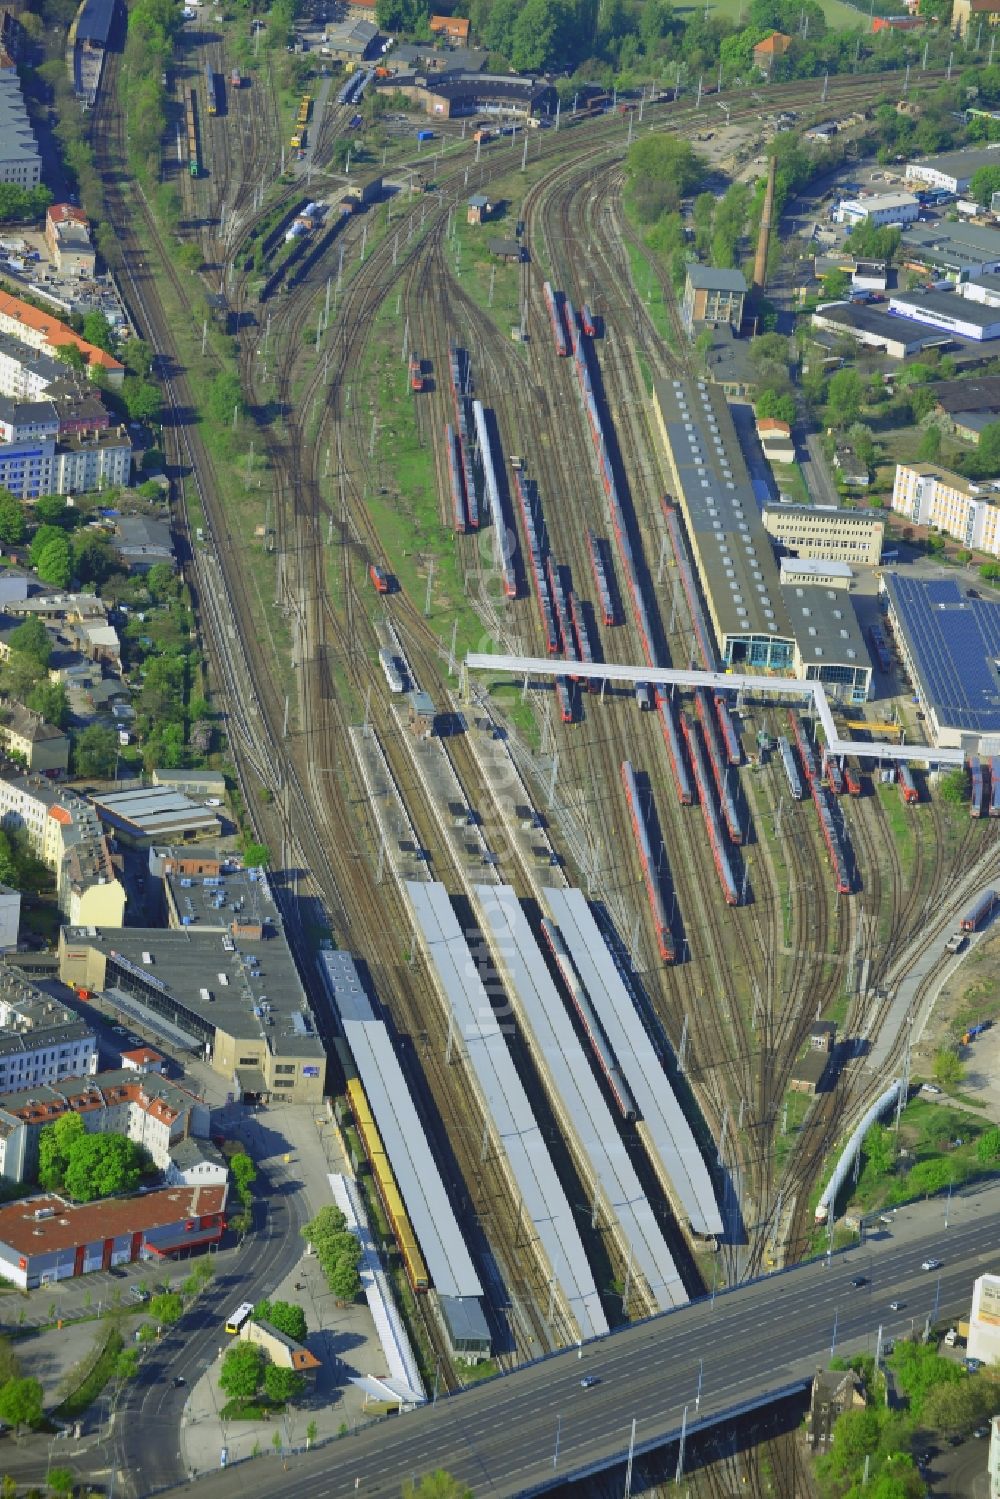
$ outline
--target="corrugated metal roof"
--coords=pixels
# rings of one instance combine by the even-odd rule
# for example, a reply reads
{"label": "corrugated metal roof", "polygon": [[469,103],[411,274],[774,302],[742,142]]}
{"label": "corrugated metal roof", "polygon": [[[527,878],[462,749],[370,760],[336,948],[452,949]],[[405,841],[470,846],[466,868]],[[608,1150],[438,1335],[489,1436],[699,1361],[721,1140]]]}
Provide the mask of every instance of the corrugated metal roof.
{"label": "corrugated metal roof", "polygon": [[570,953],[575,967],[640,1110],[648,1149],[657,1155],[663,1171],[696,1232],[705,1236],[722,1234],[722,1221],[710,1173],[636,1008],[631,992],[625,985],[582,891],[549,887],[543,891],[545,901]]}
{"label": "corrugated metal roof", "polygon": [[457,1026],[456,1032],[478,1083],[479,1090],[492,1119],[495,1138],[503,1150],[526,1213],[583,1337],[599,1336],[610,1330],[578,1230],[575,1215],[561,1184],[443,884],[406,881],[406,889],[421,937]]}
{"label": "corrugated metal roof", "polygon": [[453,1298],[481,1297],[484,1291],[461,1232],[385,1023],[375,1016],[350,955],[344,952],[322,952],[320,958],[330,984],[345,1033],[436,1291]]}
{"label": "corrugated metal roof", "polygon": [[662,1308],[684,1304],[688,1299],[678,1271],[565,1006],[556,989],[512,886],[477,886],[475,891],[495,956],[500,960],[520,1022],[558,1095],[558,1111],[567,1117],[591,1169],[591,1180],[583,1185],[596,1191],[603,1208],[617,1218],[622,1235],[629,1246],[635,1270],[642,1274],[656,1303]]}
{"label": "corrugated metal roof", "polygon": [[691,262],[686,265],[687,276],[693,288],[698,289],[723,291],[747,294],[747,284],[743,273],[738,270],[722,268]]}

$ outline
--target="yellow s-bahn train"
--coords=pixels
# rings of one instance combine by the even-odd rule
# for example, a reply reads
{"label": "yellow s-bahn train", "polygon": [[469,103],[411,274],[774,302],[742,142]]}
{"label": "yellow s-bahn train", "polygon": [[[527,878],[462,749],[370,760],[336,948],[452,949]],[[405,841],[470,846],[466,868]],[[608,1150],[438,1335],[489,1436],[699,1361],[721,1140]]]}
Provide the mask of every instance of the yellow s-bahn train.
{"label": "yellow s-bahn train", "polygon": [[347,1084],[347,1093],[357,1129],[371,1167],[380,1198],[399,1246],[408,1279],[415,1293],[425,1293],[430,1287],[429,1275],[380,1135],[360,1080],[352,1077]]}

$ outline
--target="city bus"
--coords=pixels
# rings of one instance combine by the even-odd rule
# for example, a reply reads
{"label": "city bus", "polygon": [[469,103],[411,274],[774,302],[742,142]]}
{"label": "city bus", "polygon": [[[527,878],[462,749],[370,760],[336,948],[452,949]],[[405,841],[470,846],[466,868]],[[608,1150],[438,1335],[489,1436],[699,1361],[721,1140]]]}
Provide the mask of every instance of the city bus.
{"label": "city bus", "polygon": [[232,1314],[226,1319],[225,1326],[226,1332],[231,1335],[237,1335],[253,1313],[253,1303],[245,1302],[238,1306]]}

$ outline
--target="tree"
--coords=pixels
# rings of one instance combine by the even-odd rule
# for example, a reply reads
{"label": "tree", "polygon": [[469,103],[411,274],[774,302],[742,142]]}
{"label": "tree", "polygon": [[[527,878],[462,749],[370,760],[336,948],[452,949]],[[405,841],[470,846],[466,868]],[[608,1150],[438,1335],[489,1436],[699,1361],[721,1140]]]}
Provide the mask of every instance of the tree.
{"label": "tree", "polygon": [[270,860],[268,846],[248,839],[243,846],[243,854],[244,862],[247,868],[259,868],[266,867]]}
{"label": "tree", "polygon": [[786,422],[790,425],[795,421],[796,410],[794,397],[788,393],[780,394],[772,388],[766,388],[760,392],[755,405],[755,412],[758,420],[770,418]]}
{"label": "tree", "polygon": [[403,1499],[474,1499],[473,1491],[446,1471],[442,1469],[438,1469],[426,1475],[417,1482],[411,1479],[405,1482],[402,1489]]}
{"label": "tree", "polygon": [[1000,191],[1000,166],[992,166],[988,165],[979,169],[973,174],[969,184],[970,194],[980,206],[989,207],[993,193]]}
{"label": "tree", "polygon": [[304,1342],[307,1335],[307,1327],[305,1313],[301,1306],[281,1300],[274,1301],[264,1300],[255,1306],[253,1315],[255,1320],[267,1322],[298,1343]]}
{"label": "tree", "polygon": [[922,1418],[923,1402],[934,1388],[944,1384],[959,1383],[965,1376],[959,1366],[941,1357],[934,1346],[898,1340],[889,1359],[900,1389],[909,1399],[911,1416],[918,1420]]}
{"label": "tree", "polygon": [[263,1376],[264,1354],[262,1348],[241,1339],[232,1345],[225,1354],[219,1376],[219,1386],[231,1399],[248,1403],[256,1396]]}
{"label": "tree", "polygon": [[43,525],[67,528],[73,524],[75,517],[64,496],[52,494],[39,497],[34,506],[34,515],[38,522]]}
{"label": "tree", "polygon": [[137,1375],[139,1367],[139,1360],[138,1349],[133,1348],[123,1348],[116,1357],[114,1370],[116,1379],[123,1382],[130,1380]]}
{"label": "tree", "polygon": [[948,1047],[939,1049],[934,1058],[933,1068],[935,1079],[944,1087],[951,1089],[958,1088],[964,1079],[965,1070],[955,1049]]}
{"label": "tree", "polygon": [[967,770],[963,765],[941,775],[939,781],[939,793],[943,800],[952,805],[960,805],[969,800],[971,788],[970,777]]}
{"label": "tree", "polygon": [[918,1162],[906,1175],[906,1187],[908,1194],[928,1197],[942,1191],[954,1181],[955,1170],[951,1161],[943,1157],[937,1157]]}
{"label": "tree", "polygon": [[81,531],[74,536],[71,543],[71,556],[74,573],[81,583],[100,587],[117,567],[117,561],[109,540],[105,537],[92,531]]}
{"label": "tree", "polygon": [[234,412],[238,415],[242,412],[244,404],[242,387],[238,376],[230,370],[221,370],[210,382],[207,390],[205,405],[208,414],[213,421],[221,426],[227,427],[232,424]]}
{"label": "tree", "polygon": [[72,1495],[76,1486],[76,1476],[72,1468],[60,1467],[51,1467],[48,1471],[46,1481],[49,1489],[53,1495],[68,1496]]}
{"label": "tree", "polygon": [[149,1304],[149,1313],[157,1322],[167,1326],[175,1324],[183,1314],[183,1300],[177,1292],[165,1292],[152,1297]]}
{"label": "tree", "polygon": [[76,776],[108,779],[114,774],[118,748],[116,735],[112,729],[94,723],[82,730],[76,737],[73,747],[74,768]]}
{"label": "tree", "polygon": [[304,1376],[294,1370],[269,1364],[264,1371],[264,1389],[269,1399],[277,1404],[285,1404],[300,1399],[307,1386],[307,1382]]}
{"label": "tree", "polygon": [[41,1423],[43,1412],[43,1390],[38,1380],[31,1377],[23,1377],[10,1380],[0,1388],[0,1419],[17,1429],[27,1426],[34,1427]]}
{"label": "tree", "polygon": [[21,1364],[10,1337],[0,1335],[0,1385],[21,1375]]}
{"label": "tree", "polygon": [[155,423],[159,420],[161,411],[161,397],[157,386],[146,380],[130,374],[124,377],[121,388],[121,397],[125,405],[130,421]]}
{"label": "tree", "polygon": [[257,1169],[250,1156],[243,1152],[239,1152],[230,1159],[230,1168],[240,1197],[245,1201],[250,1197],[252,1185],[257,1179]]}
{"label": "tree", "polygon": [[331,1291],[337,1300],[347,1303],[354,1301],[360,1293],[361,1281],[357,1265],[357,1253],[349,1253],[338,1258],[327,1272],[327,1278]]}
{"label": "tree", "polygon": [[177,263],[191,274],[196,273],[202,266],[204,258],[200,248],[194,241],[186,241],[176,252]]}
{"label": "tree", "polygon": [[84,352],[74,343],[67,343],[58,346],[55,351],[55,357],[75,371],[82,372],[87,368],[87,358]]}
{"label": "tree", "polygon": [[861,377],[855,369],[849,367],[837,371],[830,379],[827,392],[827,402],[831,425],[846,426],[859,418],[861,409],[862,391]]}
{"label": "tree", "polygon": [[138,1184],[146,1159],[145,1153],[131,1140],[121,1135],[87,1134],[72,1144],[63,1179],[66,1191],[77,1200],[85,1202],[131,1190]]}
{"label": "tree", "polygon": [[43,1127],[39,1134],[38,1149],[38,1180],[47,1191],[57,1190],[62,1185],[70,1154],[77,1141],[83,1138],[85,1131],[82,1118],[77,1113],[66,1113],[59,1117],[53,1124]]}
{"label": "tree", "polygon": [[71,557],[68,539],[63,535],[46,543],[37,556],[32,559],[39,578],[54,587],[62,589],[67,587],[72,576]]}
{"label": "tree", "polygon": [[962,1381],[936,1385],[927,1395],[923,1403],[921,1418],[922,1424],[947,1434],[967,1433],[981,1420],[993,1414],[993,1397],[991,1383],[978,1374]]}
{"label": "tree", "polygon": [[12,654],[33,660],[42,671],[47,668],[51,655],[52,645],[51,638],[42,620],[37,616],[31,616],[10,633],[8,645]]}
{"label": "tree", "polygon": [[942,440],[940,428],[933,425],[926,428],[922,436],[918,449],[918,460],[922,462],[934,462],[939,458]]}
{"label": "tree", "polygon": [[15,546],[24,540],[26,529],[24,509],[21,503],[8,489],[0,488],[0,541]]}
{"label": "tree", "polygon": [[885,1176],[892,1168],[895,1156],[894,1142],[892,1132],[881,1125],[875,1124],[869,1130],[864,1139],[864,1152],[871,1170],[878,1176]]}
{"label": "tree", "polygon": [[82,329],[82,335],[85,340],[106,352],[111,353],[115,346],[115,340],[114,331],[111,324],[103,312],[96,309],[84,315]]}
{"label": "tree", "polygon": [[1000,1127],[992,1127],[984,1132],[977,1141],[976,1152],[978,1161],[984,1165],[990,1165],[1000,1157]]}
{"label": "tree", "polygon": [[65,728],[69,718],[69,705],[66,689],[60,682],[42,681],[34,686],[26,697],[26,705],[35,712],[39,713],[46,722],[60,729]]}

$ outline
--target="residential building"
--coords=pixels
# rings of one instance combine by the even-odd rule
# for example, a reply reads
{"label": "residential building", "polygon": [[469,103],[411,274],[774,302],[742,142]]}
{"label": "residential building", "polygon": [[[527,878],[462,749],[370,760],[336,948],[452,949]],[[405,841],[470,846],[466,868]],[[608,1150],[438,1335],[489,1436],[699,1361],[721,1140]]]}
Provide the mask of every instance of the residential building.
{"label": "residential building", "polygon": [[131,470],[131,443],[125,427],[114,427],[88,434],[73,434],[60,441],[51,436],[0,444],[0,485],[9,489],[20,499],[31,500],[45,494],[67,495],[90,492],[104,488],[128,486]]}
{"label": "residential building", "polygon": [[51,437],[59,436],[59,416],[54,401],[46,398],[28,401],[2,397],[0,401],[0,439],[5,444],[15,443]]}
{"label": "residential building", "polygon": [[958,35],[963,37],[967,35],[970,25],[978,26],[984,23],[988,26],[996,25],[1000,20],[1000,0],[954,0],[952,11],[951,25]]}
{"label": "residential building", "polygon": [[117,523],[113,546],[120,561],[130,572],[143,573],[162,563],[174,569],[177,565],[169,523],[145,516],[133,515],[121,517]]}
{"label": "residential building", "polygon": [[327,1058],[265,877],[256,871],[195,879],[176,878],[173,900],[182,925],[171,929],[64,927],[59,938],[59,973],[64,982],[111,995],[115,1006],[155,1034],[163,1034],[176,1044],[199,1049],[237,1097],[253,1102],[282,1099],[295,1103],[319,1104],[323,1096]]}
{"label": "residential building", "polygon": [[870,474],[867,464],[860,458],[852,445],[845,442],[836,444],[833,454],[833,465],[844,483],[853,487],[866,488],[870,482]]}
{"label": "residential building", "polygon": [[463,47],[468,45],[470,25],[469,19],[454,15],[432,15],[429,22],[429,28],[432,33],[439,34]]}
{"label": "residential building", "polygon": [[809,1443],[815,1453],[829,1448],[837,1418],[846,1411],[865,1409],[867,1403],[863,1383],[856,1371],[819,1370],[813,1380],[809,1411],[806,1419]]}
{"label": "residential building", "polygon": [[738,671],[769,671],[822,682],[832,697],[859,704],[868,698],[872,669],[851,604],[832,589],[782,587],[769,536],[763,526],[757,500],[729,408],[720,390],[704,381],[663,380],[654,381],[654,413],[665,454],[670,492],[679,509],[723,665]]}
{"label": "residential building", "polygon": [[45,238],[55,266],[61,275],[94,278],[96,264],[96,256],[89,230],[89,220],[81,209],[71,204],[50,204],[46,214]]}
{"label": "residential building", "polygon": [[63,774],[68,770],[69,750],[69,738],[63,731],[46,722],[42,716],[10,698],[0,698],[0,743],[8,755],[20,757],[29,771],[53,775]]}
{"label": "residential building", "polygon": [[904,169],[905,179],[924,186],[942,189],[955,195],[966,196],[972,178],[981,167],[998,165],[997,147],[972,147],[943,153],[909,162]]}
{"label": "residential building", "polygon": [[952,472],[930,464],[897,464],[892,495],[892,509],[917,525],[934,528],[956,539],[964,546],[1000,557],[1000,497],[993,484],[978,484]]}
{"label": "residential building", "polygon": [[188,1136],[171,1146],[167,1163],[164,1169],[164,1179],[168,1184],[187,1187],[204,1186],[219,1187],[228,1195],[229,1168],[221,1152],[211,1141]]}
{"label": "residential building", "polygon": [[738,332],[742,322],[747,286],[743,272],[691,263],[687,265],[682,305],[682,318],[690,333],[694,322],[729,323]]}
{"label": "residential building", "polygon": [[[956,283],[980,279],[985,274],[991,274],[1000,270],[1000,231],[993,227],[965,222],[940,220],[933,224],[908,224],[902,231],[899,261],[902,270],[917,270],[938,279],[948,279]],[[1000,165],[1000,157],[994,155],[994,165]]]}
{"label": "residential building", "polygon": [[[196,1158],[179,1148],[189,1141],[207,1161],[222,1160],[207,1138],[210,1126],[210,1108],[186,1089],[157,1075],[141,1076],[124,1068],[92,1074],[67,1076],[55,1082],[0,1092],[0,1175],[9,1182],[33,1184],[38,1172],[38,1140],[41,1130],[67,1114],[77,1114],[86,1133],[121,1134],[148,1151],[156,1167],[166,1172],[176,1160],[178,1170],[187,1169]],[[228,1188],[228,1167],[220,1177],[206,1178],[203,1184],[223,1187],[224,1199]],[[194,1181],[180,1185],[199,1185]]]}
{"label": "residential building", "polygon": [[890,293],[889,312],[942,330],[965,339],[988,341],[1000,337],[1000,308],[983,304],[958,295],[950,290]]}
{"label": "residential building", "polygon": [[864,223],[876,226],[900,225],[915,221],[919,218],[920,206],[917,199],[909,192],[876,194],[860,197],[842,199],[836,211],[836,222],[853,226]]}
{"label": "residential building", "polygon": [[161,1054],[148,1047],[140,1047],[128,1050],[123,1050],[121,1054],[121,1063],[124,1070],[136,1072],[141,1074],[154,1073],[165,1075],[166,1069],[166,1062]]}
{"label": "residential building", "polygon": [[0,967],[0,1094],[24,1088],[33,1088],[95,1073],[97,1064],[97,1042],[92,1028],[44,992],[36,988],[18,969]]}
{"label": "residential building", "polygon": [[127,893],[117,875],[95,808],[89,801],[67,787],[59,787],[39,776],[0,779],[0,824],[5,830],[23,830],[34,853],[45,865],[56,872],[59,909],[70,923],[97,924],[111,928],[123,926]]}
{"label": "residential building", "polygon": [[19,80],[13,60],[6,51],[0,50],[0,180],[29,190],[39,185],[42,171],[41,155],[28,116]]}
{"label": "residential building", "polygon": [[304,1346],[277,1329],[267,1321],[251,1318],[241,1328],[239,1336],[246,1341],[264,1349],[270,1360],[277,1367],[289,1369],[308,1376],[314,1375],[322,1367],[321,1361]]}
{"label": "residential building", "polygon": [[50,387],[65,377],[67,366],[47,353],[43,353],[10,334],[0,331],[0,395],[33,402],[47,393]]}
{"label": "residential building", "polygon": [[954,579],[921,579],[885,572],[879,581],[887,606],[887,617],[914,693],[925,715],[924,726],[932,745],[984,756],[1000,755],[1000,603],[965,590]]}
{"label": "residential building", "polygon": [[90,371],[100,369],[110,385],[120,386],[124,377],[124,366],[110,355],[78,336],[73,330],[53,316],[0,289],[0,331],[11,335],[39,352],[54,355],[59,348],[75,347],[83,357]]}
{"label": "residential building", "polygon": [[764,528],[783,549],[802,559],[834,561],[856,566],[878,566],[884,541],[884,521],[874,511],[809,506],[765,504],[762,513]]}
{"label": "residential building", "polygon": [[21,900],[21,892],[0,883],[0,954],[16,950],[18,944]]}
{"label": "residential building", "polygon": [[323,53],[346,64],[359,64],[374,52],[379,35],[378,28],[374,23],[351,13],[345,20],[327,25],[324,32]]}
{"label": "residential building", "polygon": [[993,1366],[1000,1358],[1000,1275],[987,1273],[979,1277],[974,1283],[967,1347],[967,1357],[979,1359],[984,1365]]}
{"label": "residential building", "polygon": [[776,30],[753,47],[753,59],[756,66],[766,76],[770,76],[775,61],[783,57],[791,45],[792,38]]}
{"label": "residential building", "polygon": [[220,1240],[225,1231],[224,1196],[218,1187],[171,1188],[126,1198],[113,1198],[79,1206],[52,1195],[19,1200],[0,1209],[0,1275],[23,1290],[142,1259],[160,1261]]}

